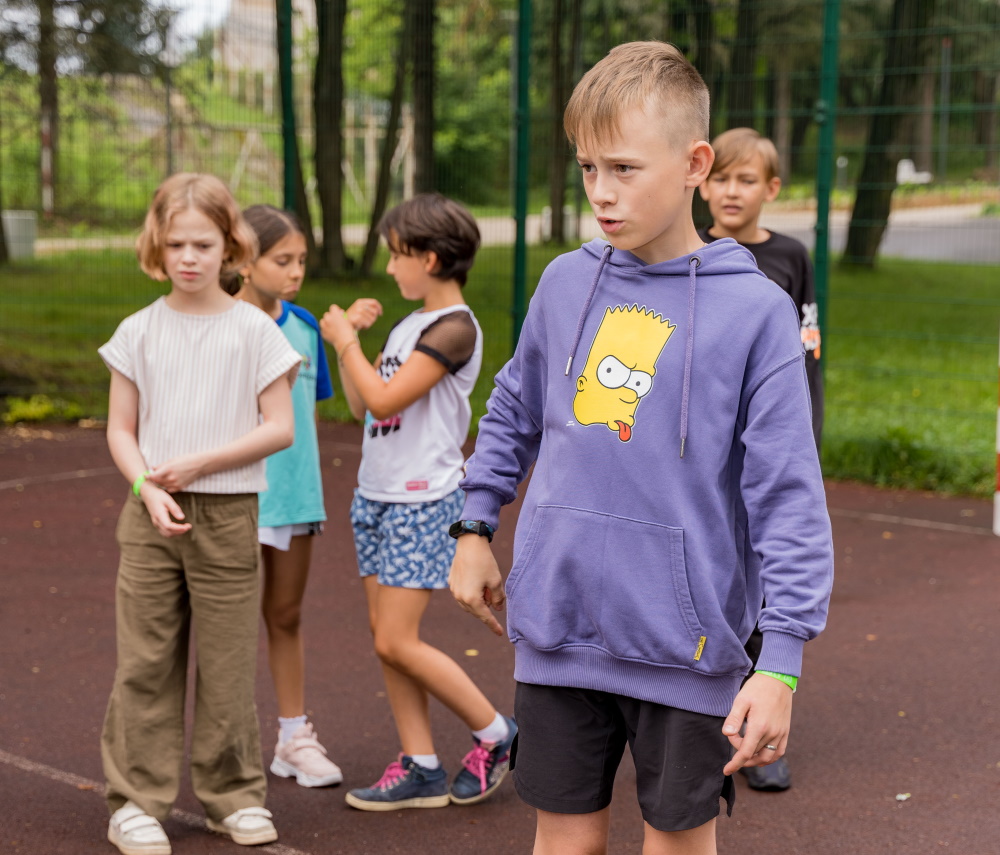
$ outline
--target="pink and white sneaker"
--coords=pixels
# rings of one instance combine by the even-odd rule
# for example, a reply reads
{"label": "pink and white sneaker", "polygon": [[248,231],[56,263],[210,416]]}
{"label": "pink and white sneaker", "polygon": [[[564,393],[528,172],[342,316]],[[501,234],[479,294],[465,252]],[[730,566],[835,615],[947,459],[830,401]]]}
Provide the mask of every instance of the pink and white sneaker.
{"label": "pink and white sneaker", "polygon": [[328,758],[326,749],[320,744],[311,723],[307,722],[299,727],[287,742],[276,745],[270,772],[284,778],[294,777],[299,785],[306,787],[322,787],[342,783],[343,777],[341,769]]}

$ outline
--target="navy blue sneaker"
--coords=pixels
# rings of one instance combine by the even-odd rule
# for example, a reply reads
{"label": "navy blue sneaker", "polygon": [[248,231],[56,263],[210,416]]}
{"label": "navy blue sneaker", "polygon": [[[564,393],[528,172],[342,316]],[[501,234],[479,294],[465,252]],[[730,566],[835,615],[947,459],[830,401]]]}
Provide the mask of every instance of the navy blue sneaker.
{"label": "navy blue sneaker", "polygon": [[791,785],[791,779],[790,770],[785,759],[781,758],[766,766],[754,767],[745,767],[740,770],[744,775],[750,788],[758,791],[769,792],[780,792],[789,789]]}
{"label": "navy blue sneaker", "polygon": [[518,729],[514,719],[504,716],[509,729],[507,737],[501,742],[494,744],[484,743],[474,737],[476,745],[466,756],[463,761],[464,768],[456,777],[450,788],[450,797],[453,804],[466,805],[478,803],[488,797],[502,782],[508,771],[510,758],[510,750]]}
{"label": "navy blue sneaker", "polygon": [[389,811],[407,808],[435,808],[447,806],[450,801],[447,782],[447,774],[443,768],[431,770],[416,764],[410,756],[400,754],[398,759],[389,764],[380,779],[370,787],[351,790],[345,796],[346,803],[355,808],[368,811]]}

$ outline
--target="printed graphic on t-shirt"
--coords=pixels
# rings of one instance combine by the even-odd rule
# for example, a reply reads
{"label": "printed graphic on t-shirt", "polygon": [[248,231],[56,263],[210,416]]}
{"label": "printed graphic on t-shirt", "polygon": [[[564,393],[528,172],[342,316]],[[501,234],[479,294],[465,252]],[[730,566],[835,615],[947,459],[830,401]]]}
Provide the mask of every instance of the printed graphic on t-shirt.
{"label": "printed graphic on t-shirt", "polygon": [[301,359],[301,363],[296,382],[314,386],[316,382],[318,373],[316,366],[309,353],[299,353]]}
{"label": "printed graphic on t-shirt", "polygon": [[[399,430],[402,424],[401,415],[397,414],[387,419],[381,420],[374,419],[370,413],[366,413],[365,424],[365,429],[370,437],[374,439],[380,436],[386,436]],[[394,355],[388,356],[384,355],[377,371],[383,380],[388,382],[403,363]]]}
{"label": "printed graphic on t-shirt", "polygon": [[592,344],[583,372],[577,379],[573,408],[578,423],[582,425],[602,425],[617,433],[620,441],[628,442],[632,435],[638,403],[651,390],[657,360],[676,327],[659,314],[634,305],[608,307]]}
{"label": "printed graphic on t-shirt", "polygon": [[818,320],[818,305],[814,303],[802,303],[801,336],[804,348],[807,352],[811,352],[816,360],[820,360],[821,341]]}
{"label": "printed graphic on t-shirt", "polygon": [[399,414],[393,416],[388,419],[382,420],[375,420],[370,413],[366,413],[365,424],[365,429],[370,437],[374,439],[380,436],[385,436],[399,430],[401,426],[401,418]]}

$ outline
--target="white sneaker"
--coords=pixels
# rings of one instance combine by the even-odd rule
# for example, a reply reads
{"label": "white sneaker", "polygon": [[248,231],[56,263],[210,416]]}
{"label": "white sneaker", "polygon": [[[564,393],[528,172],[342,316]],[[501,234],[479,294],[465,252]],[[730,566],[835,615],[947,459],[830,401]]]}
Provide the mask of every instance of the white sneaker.
{"label": "white sneaker", "polygon": [[242,845],[256,845],[276,841],[278,836],[275,828],[271,820],[272,816],[271,812],[262,807],[248,807],[237,810],[220,822],[207,818],[207,827],[212,831],[227,835],[236,843]]}
{"label": "white sneaker", "polygon": [[171,848],[168,838],[159,822],[131,801],[127,801],[125,805],[112,814],[108,829],[108,840],[119,849],[122,855],[171,855]]}
{"label": "white sneaker", "polygon": [[319,742],[311,723],[306,723],[298,727],[288,742],[278,744],[275,748],[274,758],[270,767],[271,772],[278,776],[288,778],[294,776],[298,784],[305,787],[321,787],[342,783],[343,777],[341,769],[327,757],[327,751]]}

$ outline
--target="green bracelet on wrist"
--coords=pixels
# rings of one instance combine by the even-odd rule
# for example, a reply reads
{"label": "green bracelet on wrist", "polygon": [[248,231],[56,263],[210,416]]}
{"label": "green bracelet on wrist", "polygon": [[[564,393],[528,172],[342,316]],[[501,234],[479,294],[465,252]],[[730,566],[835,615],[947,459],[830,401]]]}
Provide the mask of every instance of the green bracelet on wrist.
{"label": "green bracelet on wrist", "polygon": [[755,673],[767,675],[784,683],[790,687],[793,693],[797,690],[798,677],[783,674],[765,670],[757,670]]}
{"label": "green bracelet on wrist", "polygon": [[132,491],[137,498],[140,494],[141,488],[151,473],[151,470],[146,470],[136,478],[132,485]]}

